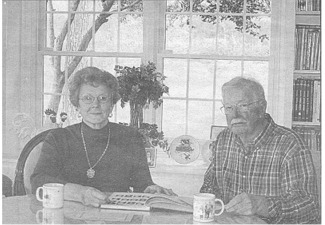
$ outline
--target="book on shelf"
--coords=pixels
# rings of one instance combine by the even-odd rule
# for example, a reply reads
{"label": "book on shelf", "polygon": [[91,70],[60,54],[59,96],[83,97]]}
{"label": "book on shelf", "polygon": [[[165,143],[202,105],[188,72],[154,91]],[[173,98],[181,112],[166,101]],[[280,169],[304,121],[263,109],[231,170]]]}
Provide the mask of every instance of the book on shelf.
{"label": "book on shelf", "polygon": [[320,51],[320,25],[305,25],[297,24],[295,31],[295,68],[297,70],[320,70],[320,56],[321,58]]}
{"label": "book on shelf", "polygon": [[298,11],[320,11],[320,0],[297,0],[297,3]]}
{"label": "book on shelf", "polygon": [[304,142],[308,147],[311,151],[317,151],[317,152],[321,151],[320,138],[321,134],[320,133],[320,128],[316,126],[317,127],[305,126],[300,126],[296,125],[292,127],[293,130],[297,132]]}
{"label": "book on shelf", "polygon": [[293,111],[292,113],[293,121],[312,122],[317,123],[321,121],[320,114],[321,116],[320,109],[320,97],[321,97],[320,81],[321,80],[317,79],[298,78],[294,80],[293,89]]}
{"label": "book on shelf", "polygon": [[192,199],[187,197],[170,196],[161,194],[138,193],[120,192],[115,192],[108,194],[107,203],[101,205],[101,208],[106,209],[130,210],[141,211],[149,211],[153,209],[162,209],[176,211],[192,213],[193,211]]}

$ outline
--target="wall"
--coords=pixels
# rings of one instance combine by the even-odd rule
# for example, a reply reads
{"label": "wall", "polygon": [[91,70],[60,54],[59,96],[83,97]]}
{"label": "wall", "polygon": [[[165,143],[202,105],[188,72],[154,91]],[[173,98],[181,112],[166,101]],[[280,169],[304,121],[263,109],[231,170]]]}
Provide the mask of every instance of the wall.
{"label": "wall", "polygon": [[[21,140],[15,130],[13,124],[14,118],[20,113],[25,113],[35,119],[35,113],[37,109],[35,101],[37,97],[36,91],[37,71],[37,63],[38,59],[37,54],[37,16],[39,1],[31,1],[17,0],[15,1],[2,1],[3,23],[2,29],[3,33],[3,51],[2,66],[3,80],[2,85],[3,89],[2,132],[2,141],[3,173],[12,178],[12,165],[14,165],[28,137],[23,138],[25,133],[21,133],[21,137],[26,140]],[[33,120],[30,125],[35,127],[38,122]]]}

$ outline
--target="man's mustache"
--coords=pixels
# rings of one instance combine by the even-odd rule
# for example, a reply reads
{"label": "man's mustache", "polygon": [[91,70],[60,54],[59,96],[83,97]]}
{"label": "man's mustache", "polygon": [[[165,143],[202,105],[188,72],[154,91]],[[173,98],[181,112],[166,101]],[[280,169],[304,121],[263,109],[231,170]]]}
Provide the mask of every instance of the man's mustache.
{"label": "man's mustache", "polygon": [[246,123],[247,121],[245,119],[241,118],[236,118],[232,120],[231,121],[231,125],[238,123]]}

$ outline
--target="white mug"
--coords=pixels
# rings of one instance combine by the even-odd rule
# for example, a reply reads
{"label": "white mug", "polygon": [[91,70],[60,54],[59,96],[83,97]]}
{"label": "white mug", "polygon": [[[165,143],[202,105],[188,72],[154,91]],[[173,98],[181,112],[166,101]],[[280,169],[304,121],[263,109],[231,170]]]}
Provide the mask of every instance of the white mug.
{"label": "white mug", "polygon": [[[224,204],[222,200],[220,199],[216,199],[215,194],[205,193],[194,194],[193,205],[193,219],[194,221],[203,222],[210,222],[214,221],[214,216],[218,216],[222,214],[224,210]],[[221,210],[220,212],[216,214],[215,212],[216,208],[216,204],[218,201],[221,205]]]}
{"label": "white mug", "polygon": [[[63,194],[64,189],[64,185],[59,183],[46,183],[48,184],[44,184],[42,187],[38,187],[36,191],[36,198],[43,203],[43,207],[46,208],[61,208],[63,207],[64,199],[64,192]],[[42,197],[40,197],[40,192],[42,189]]]}
{"label": "white mug", "polygon": [[62,207],[61,209],[57,209],[43,208],[42,210],[38,210],[36,214],[36,219],[37,223],[42,224],[64,224],[64,213]]}

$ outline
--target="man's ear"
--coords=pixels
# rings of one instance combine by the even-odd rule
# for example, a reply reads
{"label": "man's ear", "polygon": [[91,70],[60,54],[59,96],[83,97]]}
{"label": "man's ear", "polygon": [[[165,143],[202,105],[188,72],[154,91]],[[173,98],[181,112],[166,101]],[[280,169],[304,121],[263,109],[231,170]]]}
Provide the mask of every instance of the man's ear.
{"label": "man's ear", "polygon": [[265,100],[261,103],[261,107],[263,115],[266,113],[267,103],[267,101]]}

